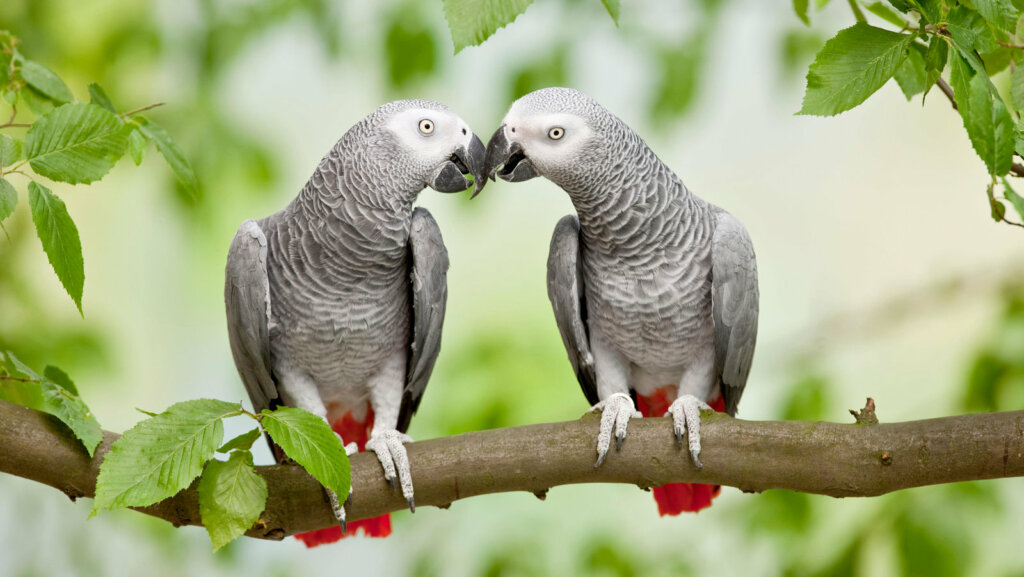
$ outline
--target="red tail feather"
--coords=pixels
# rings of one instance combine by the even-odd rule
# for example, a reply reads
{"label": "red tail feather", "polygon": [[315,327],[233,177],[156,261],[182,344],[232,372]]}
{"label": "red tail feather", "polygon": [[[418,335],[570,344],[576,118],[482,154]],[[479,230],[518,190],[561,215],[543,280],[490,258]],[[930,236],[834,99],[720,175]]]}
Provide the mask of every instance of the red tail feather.
{"label": "red tail feather", "polygon": [[[690,483],[672,483],[652,489],[661,516],[670,515],[677,515],[683,512],[696,512],[711,506],[711,500],[720,493],[721,487],[717,485]],[[637,396],[637,408],[645,418],[651,416],[657,417],[664,416],[672,402],[669,398],[669,392],[675,392],[675,387],[664,387],[655,391],[651,396]],[[724,400],[720,397],[710,404],[716,411],[724,412]]]}
{"label": "red tail feather", "polygon": [[[315,547],[319,545],[333,543],[343,538],[354,536],[361,529],[366,537],[388,537],[391,533],[391,523],[389,513],[373,518],[349,522],[347,526],[347,531],[343,533],[340,526],[336,526],[294,535],[309,548]],[[332,423],[332,429],[341,436],[345,443],[355,442],[360,451],[364,450],[374,423],[374,413],[368,409],[364,422],[359,422],[349,412]]]}

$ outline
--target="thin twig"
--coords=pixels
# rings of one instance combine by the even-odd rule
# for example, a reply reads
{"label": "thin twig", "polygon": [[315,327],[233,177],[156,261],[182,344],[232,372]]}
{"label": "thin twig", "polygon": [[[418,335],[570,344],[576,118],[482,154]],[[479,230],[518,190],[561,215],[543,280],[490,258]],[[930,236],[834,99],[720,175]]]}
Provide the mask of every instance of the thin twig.
{"label": "thin twig", "polygon": [[148,110],[161,106],[165,104],[164,102],[157,102],[144,106],[143,106],[121,114],[122,117],[126,117]]}
{"label": "thin twig", "polygon": [[4,380],[21,382],[30,383],[38,383],[39,381],[35,379],[23,378],[16,377],[8,375],[0,375],[0,380]]}
{"label": "thin twig", "polygon": [[951,105],[954,110],[958,110],[958,105],[955,99],[954,93],[952,87],[941,77],[937,79],[936,83],[940,89],[945,95],[948,99]]}
{"label": "thin twig", "polygon": [[11,114],[7,122],[0,124],[0,129],[4,128],[15,127],[22,128],[31,126],[31,124],[17,123],[14,122],[17,114],[17,110],[15,106],[12,105],[11,110]]}
{"label": "thin twig", "polygon": [[866,17],[864,13],[861,9],[856,0],[848,0],[848,2],[857,22],[865,22],[867,21]]}

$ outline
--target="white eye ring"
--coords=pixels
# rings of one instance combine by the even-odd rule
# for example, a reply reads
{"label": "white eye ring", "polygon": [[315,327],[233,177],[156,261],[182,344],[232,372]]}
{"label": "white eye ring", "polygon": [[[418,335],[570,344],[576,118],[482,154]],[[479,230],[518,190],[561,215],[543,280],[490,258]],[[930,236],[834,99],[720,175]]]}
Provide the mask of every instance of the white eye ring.
{"label": "white eye ring", "polygon": [[419,121],[418,129],[421,133],[425,135],[429,135],[434,132],[435,126],[433,122],[429,119],[423,119]]}
{"label": "white eye ring", "polygon": [[561,127],[553,127],[548,131],[548,135],[551,140],[557,140],[561,139],[564,135],[564,129]]}

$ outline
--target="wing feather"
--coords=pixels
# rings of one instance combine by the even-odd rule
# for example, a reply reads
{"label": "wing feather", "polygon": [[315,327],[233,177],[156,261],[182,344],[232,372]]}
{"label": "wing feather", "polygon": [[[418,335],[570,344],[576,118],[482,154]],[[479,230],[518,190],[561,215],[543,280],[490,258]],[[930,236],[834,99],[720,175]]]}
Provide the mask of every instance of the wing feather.
{"label": "wing feather", "polygon": [[559,330],[571,364],[584,394],[591,405],[598,403],[596,374],[586,326],[586,307],[580,259],[580,226],[576,215],[567,215],[558,221],[553,234],[549,251],[547,281],[549,298]]}
{"label": "wing feather", "polygon": [[447,299],[447,283],[446,276],[449,266],[449,260],[439,227],[429,212],[423,208],[417,208],[413,211],[409,243],[411,265],[409,274],[411,287],[412,321],[410,359],[405,387],[399,413],[398,430],[407,431],[412,415],[416,412],[429,380],[440,349],[442,331]]}
{"label": "wing feather", "polygon": [[756,342],[759,296],[755,255],[749,235],[740,221],[725,211],[718,211],[712,250],[712,266],[713,316],[715,325],[716,373],[720,377],[721,390],[727,413],[734,416],[749,375]]}
{"label": "wing feather", "polygon": [[259,225],[254,220],[247,220],[241,225],[230,246],[226,269],[225,298],[229,339],[234,361],[256,412],[272,406],[278,398],[277,386],[272,374],[269,339],[269,323],[271,307],[267,269],[267,240]]}

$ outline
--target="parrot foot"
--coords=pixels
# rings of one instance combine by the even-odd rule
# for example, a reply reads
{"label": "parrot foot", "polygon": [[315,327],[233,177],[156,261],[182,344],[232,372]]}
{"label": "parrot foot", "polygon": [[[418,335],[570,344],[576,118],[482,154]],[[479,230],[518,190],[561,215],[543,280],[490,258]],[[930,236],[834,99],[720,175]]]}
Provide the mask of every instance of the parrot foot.
{"label": "parrot foot", "polygon": [[687,394],[679,397],[668,407],[668,413],[673,417],[675,435],[677,444],[682,444],[682,439],[684,432],[688,438],[688,445],[692,461],[698,469],[703,467],[698,457],[701,449],[700,440],[700,410],[714,410],[708,404],[692,395]]}
{"label": "parrot foot", "polygon": [[410,465],[404,443],[412,442],[412,438],[405,434],[393,429],[374,431],[366,444],[366,448],[373,451],[377,456],[384,470],[385,479],[395,488],[396,482],[400,485],[403,497],[407,500],[411,511],[415,513],[413,486],[411,476]]}
{"label": "parrot foot", "polygon": [[611,435],[614,427],[616,440],[616,449],[619,450],[625,438],[629,419],[634,418],[640,418],[641,414],[637,411],[630,396],[625,393],[614,393],[607,398],[594,405],[588,412],[594,412],[601,411],[602,415],[597,444],[598,459],[593,467],[597,468],[604,462],[611,444]]}
{"label": "parrot foot", "polygon": [[347,532],[347,528],[346,515],[344,507],[337,495],[337,494],[330,490],[325,488],[329,498],[332,509],[336,519],[341,527],[343,535]]}

